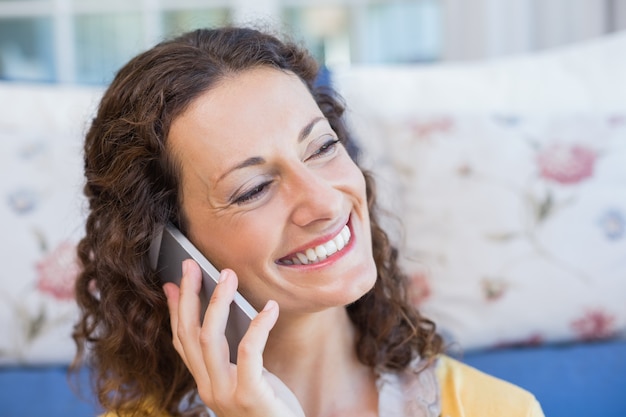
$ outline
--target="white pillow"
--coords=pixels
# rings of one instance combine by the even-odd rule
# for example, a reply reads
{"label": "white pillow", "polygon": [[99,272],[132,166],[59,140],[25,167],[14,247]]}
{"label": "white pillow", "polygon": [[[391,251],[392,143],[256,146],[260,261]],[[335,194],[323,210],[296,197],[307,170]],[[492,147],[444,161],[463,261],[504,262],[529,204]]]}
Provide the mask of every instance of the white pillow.
{"label": "white pillow", "polygon": [[82,133],[99,94],[96,90],[76,90],[59,87],[0,84],[0,94],[4,98],[0,104],[0,163],[2,174],[0,183],[2,230],[0,245],[3,260],[0,275],[0,326],[2,333],[0,340],[0,364],[68,364],[76,351],[71,336],[72,328],[78,316],[72,287],[78,270],[76,261],[75,246],[84,231],[84,200],[82,196]]}
{"label": "white pillow", "polygon": [[621,35],[558,51],[479,64],[389,68],[354,68],[335,71],[335,83],[348,102],[350,122],[365,151],[365,165],[377,172],[384,205],[397,214],[404,224],[403,262],[415,281],[414,298],[424,313],[432,317],[448,335],[465,349],[518,344],[597,339],[615,336],[626,331],[626,162],[626,85],[623,81],[626,68],[626,36]]}

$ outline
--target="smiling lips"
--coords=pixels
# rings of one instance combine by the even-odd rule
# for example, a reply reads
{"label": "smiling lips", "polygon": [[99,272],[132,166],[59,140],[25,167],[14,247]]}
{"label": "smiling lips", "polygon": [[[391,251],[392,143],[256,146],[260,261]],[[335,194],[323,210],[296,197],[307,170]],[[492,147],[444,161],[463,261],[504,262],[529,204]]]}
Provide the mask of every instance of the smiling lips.
{"label": "smiling lips", "polygon": [[309,249],[303,252],[298,252],[280,260],[277,262],[283,265],[308,265],[323,261],[330,256],[342,250],[348,243],[351,237],[351,232],[346,224],[341,231],[332,239],[324,243]]}

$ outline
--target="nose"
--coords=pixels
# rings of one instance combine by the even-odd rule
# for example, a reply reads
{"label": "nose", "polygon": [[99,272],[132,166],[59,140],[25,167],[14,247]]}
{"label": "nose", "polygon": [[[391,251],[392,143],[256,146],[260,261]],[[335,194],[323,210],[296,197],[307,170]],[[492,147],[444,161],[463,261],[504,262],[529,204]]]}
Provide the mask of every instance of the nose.
{"label": "nose", "polygon": [[343,194],[337,182],[330,178],[324,175],[322,169],[311,169],[305,166],[301,166],[293,170],[289,177],[287,198],[291,201],[291,219],[294,224],[303,227],[318,223],[323,224],[327,221],[336,219],[341,214],[343,198]]}

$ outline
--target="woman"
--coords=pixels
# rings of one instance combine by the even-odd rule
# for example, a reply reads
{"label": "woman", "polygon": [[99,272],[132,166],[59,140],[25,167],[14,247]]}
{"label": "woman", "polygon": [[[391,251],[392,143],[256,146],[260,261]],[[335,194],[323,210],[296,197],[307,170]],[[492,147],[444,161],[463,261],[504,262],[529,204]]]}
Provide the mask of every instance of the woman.
{"label": "woman", "polygon": [[[163,43],[138,56],[121,69],[104,96],[85,141],[85,190],[90,207],[85,236],[78,247],[83,270],[77,285],[77,298],[83,314],[75,329],[79,364],[88,351],[94,370],[99,401],[106,410],[123,415],[204,415],[208,408],[218,416],[434,416],[543,415],[532,395],[471,369],[442,355],[442,342],[432,322],[422,316],[407,302],[405,277],[397,267],[397,253],[376,220],[374,181],[346,151],[353,148],[342,119],[343,107],[331,91],[314,87],[318,68],[310,55],[297,46],[252,29],[225,28],[196,31]],[[199,299],[200,271],[190,259],[183,263],[181,287],[171,284],[162,285],[148,263],[148,248],[158,226],[172,221],[223,272],[202,322]],[[229,305],[237,288],[259,312],[239,345],[237,365],[231,364],[224,332]]]}

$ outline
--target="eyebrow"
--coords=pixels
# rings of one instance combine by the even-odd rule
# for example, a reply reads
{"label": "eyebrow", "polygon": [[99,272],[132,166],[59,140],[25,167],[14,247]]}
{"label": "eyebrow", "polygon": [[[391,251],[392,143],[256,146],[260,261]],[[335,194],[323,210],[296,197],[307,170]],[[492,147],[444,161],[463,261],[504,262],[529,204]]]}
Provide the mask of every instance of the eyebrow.
{"label": "eyebrow", "polygon": [[302,128],[298,136],[298,143],[302,142],[310,134],[312,130],[315,125],[316,124],[321,121],[326,120],[326,118],[322,116],[320,116],[313,119],[306,125]]}
{"label": "eyebrow", "polygon": [[[217,182],[221,181],[225,177],[234,171],[248,167],[263,164],[265,161],[265,159],[261,157],[251,157],[236,165],[229,169],[220,176],[217,180]],[[324,117],[320,116],[313,119],[302,128],[298,135],[298,143],[302,142],[303,140],[307,138],[313,129],[316,124],[321,121],[328,120]]]}

